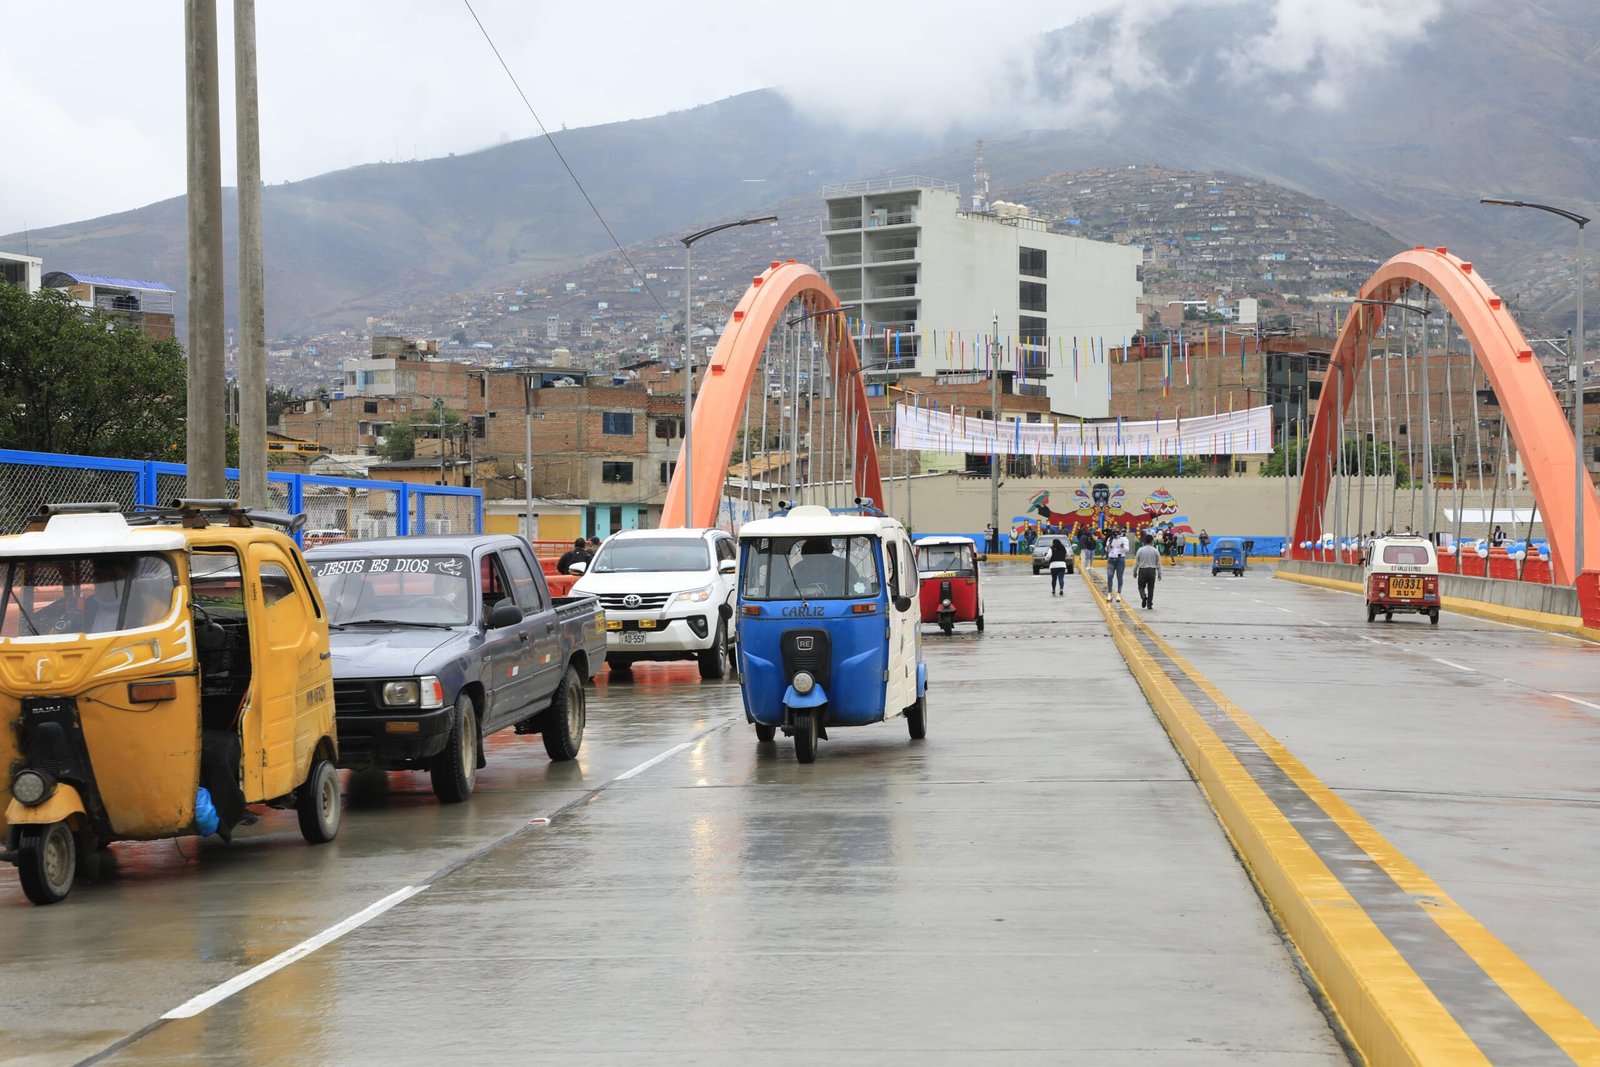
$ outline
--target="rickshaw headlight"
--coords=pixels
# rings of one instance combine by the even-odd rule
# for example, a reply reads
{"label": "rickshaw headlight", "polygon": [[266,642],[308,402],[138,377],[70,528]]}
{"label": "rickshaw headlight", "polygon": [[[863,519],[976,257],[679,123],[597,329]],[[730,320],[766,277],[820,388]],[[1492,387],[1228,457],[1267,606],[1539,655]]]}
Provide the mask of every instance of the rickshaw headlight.
{"label": "rickshaw headlight", "polygon": [[791,683],[796,692],[801,695],[806,695],[814,689],[815,681],[811,674],[805,671],[799,671],[794,675]]}
{"label": "rickshaw headlight", "polygon": [[49,776],[37,770],[25,769],[17,774],[13,779],[11,785],[12,796],[22,804],[31,807],[40,804],[53,793],[55,784]]}

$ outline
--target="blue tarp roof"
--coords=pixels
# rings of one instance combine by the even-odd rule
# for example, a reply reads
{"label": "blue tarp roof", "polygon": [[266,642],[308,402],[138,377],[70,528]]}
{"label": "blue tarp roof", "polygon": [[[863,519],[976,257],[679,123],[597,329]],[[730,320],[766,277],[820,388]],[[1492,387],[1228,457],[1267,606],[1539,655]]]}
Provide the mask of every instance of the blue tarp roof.
{"label": "blue tarp roof", "polygon": [[41,279],[44,286],[51,287],[61,284],[59,279],[63,276],[75,283],[164,292],[176,292],[172,287],[160,282],[127,278],[121,278],[68,271],[50,271]]}

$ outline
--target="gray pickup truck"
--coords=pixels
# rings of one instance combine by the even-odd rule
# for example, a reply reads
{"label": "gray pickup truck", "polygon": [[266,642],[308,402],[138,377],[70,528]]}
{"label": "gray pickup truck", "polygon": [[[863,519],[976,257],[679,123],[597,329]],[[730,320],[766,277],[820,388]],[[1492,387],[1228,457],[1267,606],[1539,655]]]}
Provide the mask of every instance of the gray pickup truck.
{"label": "gray pickup truck", "polygon": [[585,683],[605,660],[605,615],[594,596],[552,597],[528,542],[512,534],[364,539],[315,548],[305,555],[328,610],[340,767],[427,770],[440,801],[463,802],[473,790],[477,770],[485,765],[483,737],[510,726],[519,734],[540,733],[551,760],[572,760],[580,750],[586,718]]}

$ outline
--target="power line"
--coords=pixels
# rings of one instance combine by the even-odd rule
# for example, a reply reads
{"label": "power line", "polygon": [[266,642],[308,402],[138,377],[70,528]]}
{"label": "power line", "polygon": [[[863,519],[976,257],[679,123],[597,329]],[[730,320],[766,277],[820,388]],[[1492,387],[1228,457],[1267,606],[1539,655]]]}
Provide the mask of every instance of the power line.
{"label": "power line", "polygon": [[557,146],[494,42],[491,36],[473,8],[470,0],[462,0],[511,83],[548,143],[608,236],[643,288],[664,315],[667,310],[618,240],[596,205]]}

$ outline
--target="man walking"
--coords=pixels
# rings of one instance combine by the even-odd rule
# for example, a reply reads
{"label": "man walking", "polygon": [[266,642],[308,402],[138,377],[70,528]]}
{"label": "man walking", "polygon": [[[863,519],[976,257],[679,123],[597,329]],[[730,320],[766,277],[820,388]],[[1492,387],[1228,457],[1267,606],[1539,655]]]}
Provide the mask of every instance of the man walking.
{"label": "man walking", "polygon": [[1065,542],[1060,538],[1055,538],[1052,542],[1050,552],[1049,565],[1051,584],[1051,595],[1064,595],[1064,585],[1069,554]]}
{"label": "man walking", "polygon": [[1146,609],[1152,609],[1155,584],[1161,577],[1161,555],[1149,534],[1145,534],[1142,539],[1142,543],[1136,554],[1135,561],[1136,583],[1142,607]]}
{"label": "man walking", "polygon": [[1115,528],[1107,543],[1107,597],[1115,602],[1121,602],[1127,554],[1129,549],[1129,540],[1120,528]]}

